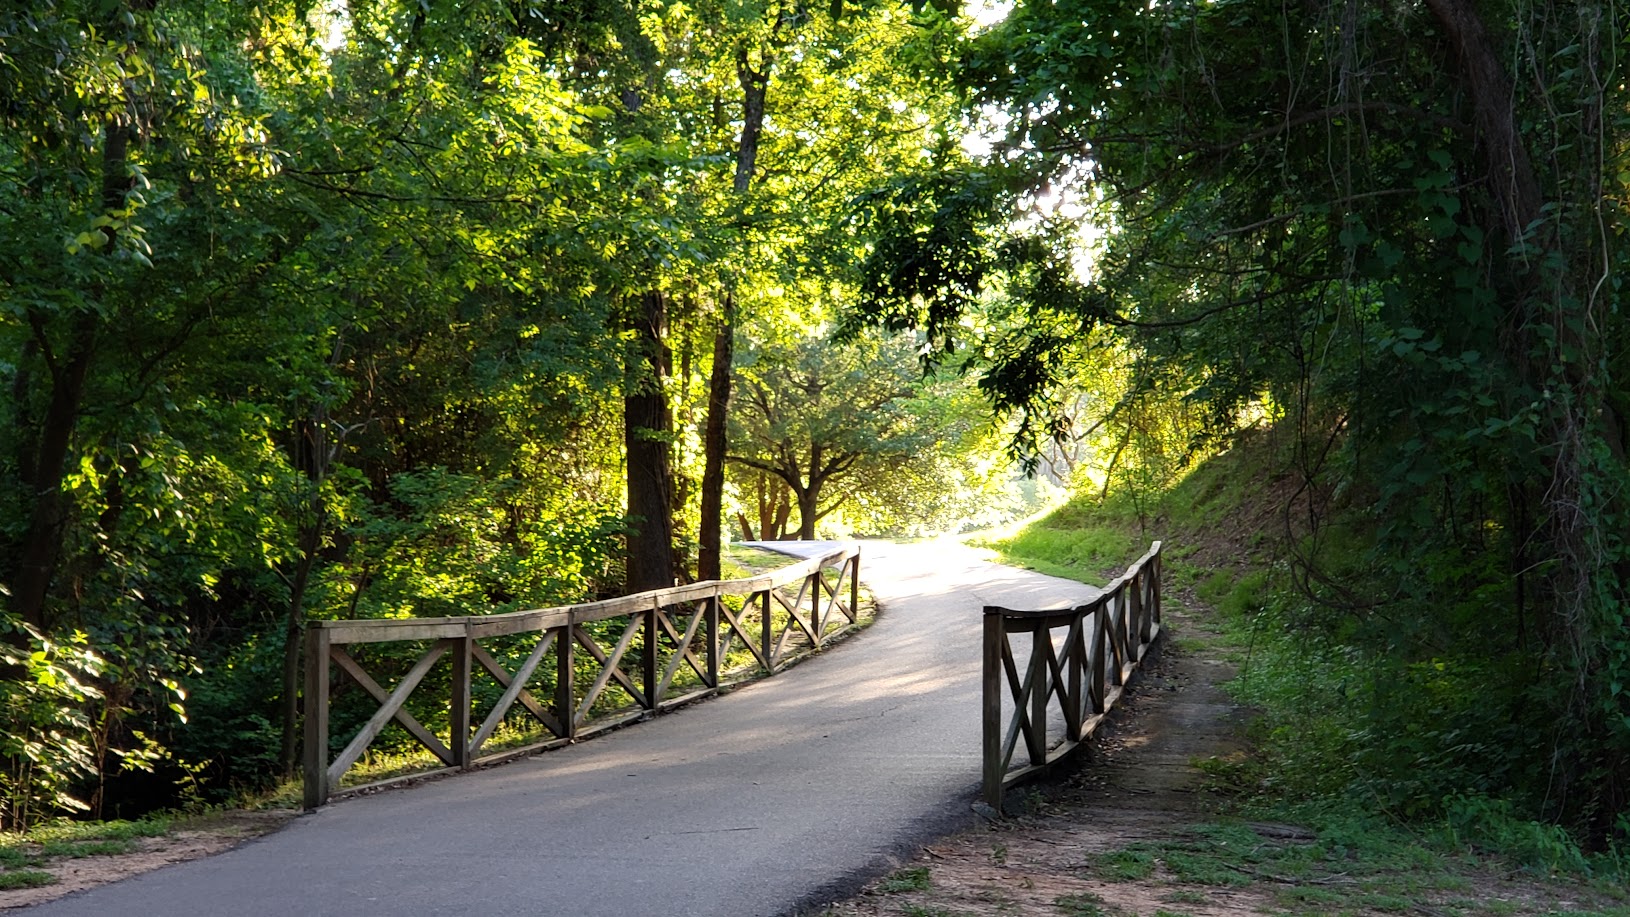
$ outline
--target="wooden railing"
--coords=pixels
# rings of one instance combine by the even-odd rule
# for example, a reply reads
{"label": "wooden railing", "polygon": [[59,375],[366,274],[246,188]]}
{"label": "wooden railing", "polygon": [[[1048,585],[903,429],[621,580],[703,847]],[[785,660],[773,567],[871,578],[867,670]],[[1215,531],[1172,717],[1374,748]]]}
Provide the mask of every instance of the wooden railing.
{"label": "wooden railing", "polygon": [[[587,604],[485,616],[312,622],[305,637],[304,803],[308,809],[323,805],[340,786],[343,777],[392,721],[444,764],[438,771],[462,769],[571,742],[707,695],[758,672],[772,674],[857,623],[859,547],[847,546],[764,575],[739,580],[710,581]],[[379,704],[341,751],[330,760],[330,719],[335,697],[335,668]],[[483,757],[482,749],[511,716],[539,723],[550,738]],[[449,661],[428,690],[449,712],[447,728],[436,735],[408,710],[408,703],[445,656]],[[374,655],[376,666],[418,657],[389,691],[364,668],[362,654]]]}
{"label": "wooden railing", "polygon": [[[1000,812],[1005,789],[1040,774],[1081,747],[1120,698],[1125,685],[1161,631],[1161,543],[1156,541],[1148,552],[1092,601],[1066,610],[1022,611],[987,605],[984,610],[983,671],[983,793],[986,802]],[[1049,717],[1057,717],[1061,730],[1056,746],[1049,738]],[[1021,765],[1012,764],[1021,737],[1026,754]],[[1012,636],[1029,634],[1016,648]]]}

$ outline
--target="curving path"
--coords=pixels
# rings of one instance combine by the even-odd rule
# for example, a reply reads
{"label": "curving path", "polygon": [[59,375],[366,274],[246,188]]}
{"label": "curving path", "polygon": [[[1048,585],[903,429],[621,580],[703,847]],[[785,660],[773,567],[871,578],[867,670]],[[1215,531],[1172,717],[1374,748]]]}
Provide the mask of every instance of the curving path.
{"label": "curving path", "polygon": [[981,606],[1039,607],[1087,601],[1096,592],[1088,586],[984,562],[978,552],[948,541],[901,545],[867,542],[862,555],[862,578],[884,608],[875,626],[788,672],[622,731],[497,768],[327,806],[279,832],[212,858],[183,864],[30,908],[29,917],[68,915],[179,917],[302,915],[561,915],[565,917],[770,917],[831,899],[892,866],[921,840],[969,823],[979,780]]}

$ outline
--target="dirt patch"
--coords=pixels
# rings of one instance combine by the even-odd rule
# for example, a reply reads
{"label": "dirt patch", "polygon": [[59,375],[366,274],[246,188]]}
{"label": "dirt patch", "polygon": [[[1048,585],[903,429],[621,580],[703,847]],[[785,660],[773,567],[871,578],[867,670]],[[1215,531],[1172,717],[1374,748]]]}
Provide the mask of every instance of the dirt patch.
{"label": "dirt patch", "polygon": [[0,909],[20,908],[42,903],[79,891],[131,877],[169,865],[221,853],[247,840],[279,829],[298,813],[293,810],[231,811],[188,819],[165,836],[135,839],[133,852],[72,858],[55,856],[45,864],[29,868],[49,873],[57,878],[53,884],[35,888],[0,890]]}

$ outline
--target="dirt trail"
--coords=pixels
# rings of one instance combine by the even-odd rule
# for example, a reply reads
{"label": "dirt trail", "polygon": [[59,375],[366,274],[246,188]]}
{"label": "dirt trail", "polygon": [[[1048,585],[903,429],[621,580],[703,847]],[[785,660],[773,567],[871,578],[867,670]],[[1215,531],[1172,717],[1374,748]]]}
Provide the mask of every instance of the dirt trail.
{"label": "dirt trail", "polygon": [[1157,653],[1073,774],[1030,792],[1016,791],[1025,813],[944,839],[924,849],[920,861],[871,886],[860,896],[826,910],[831,917],[892,917],[896,915],[963,915],[1153,914],[1164,909],[1198,917],[1256,914],[1271,900],[1259,889],[1209,889],[1200,901],[1161,882],[1103,881],[1089,869],[1092,857],[1142,841],[1168,839],[1183,825],[1205,820],[1215,810],[1196,760],[1243,754],[1246,714],[1219,687],[1234,674],[1228,664],[1189,653],[1172,641],[1172,634],[1191,633],[1201,626],[1194,616],[1172,609]]}

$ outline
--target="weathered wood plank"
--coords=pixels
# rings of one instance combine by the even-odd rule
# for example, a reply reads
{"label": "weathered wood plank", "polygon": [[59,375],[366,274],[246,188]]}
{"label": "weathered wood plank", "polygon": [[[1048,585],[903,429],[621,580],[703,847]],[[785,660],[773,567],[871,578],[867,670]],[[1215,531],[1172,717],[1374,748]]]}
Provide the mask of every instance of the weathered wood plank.
{"label": "weathered wood plank", "polygon": [[1002,619],[987,606],[984,613],[982,647],[982,783],[985,802],[997,811],[1001,811],[1006,763],[1001,756],[1002,722],[1001,674],[1003,645],[1007,638],[1002,627]]}
{"label": "weathered wood plank", "polygon": [[1047,717],[1049,697],[1049,674],[1055,663],[1050,629],[1037,629],[1033,634],[1026,688],[1028,692],[1031,706],[1029,727],[1026,731],[1027,749],[1032,765],[1045,762],[1047,745]]}
{"label": "weathered wood plank", "polygon": [[644,622],[638,619],[631,619],[611,654],[607,654],[586,634],[579,630],[576,635],[579,641],[601,664],[601,671],[588,690],[573,716],[575,722],[581,725],[587,721],[587,714],[606,686],[614,678],[638,702],[642,699],[639,690],[619,667],[622,658],[631,644],[635,634],[642,630]]}
{"label": "weathered wood plank", "polygon": [[657,620],[663,634],[674,643],[674,649],[668,666],[658,686],[657,696],[664,694],[677,668],[672,660],[680,659],[689,664],[700,679],[707,680],[707,665],[695,655],[692,649],[694,636],[698,631],[697,620],[705,617],[705,604],[713,599],[705,599],[703,607],[692,607],[690,612],[691,620],[683,634],[673,625],[671,614],[659,609],[657,613]]}
{"label": "weathered wood plank", "polygon": [[654,692],[654,703],[660,703],[667,691],[680,665],[688,661],[699,677],[707,678],[705,671],[695,659],[690,650],[691,644],[699,628],[707,616],[699,609],[694,609],[686,630],[681,637],[674,629],[671,623],[665,615],[660,616],[664,627],[674,639],[676,646]]}
{"label": "weathered wood plank", "polygon": [[329,694],[330,672],[329,662],[330,634],[325,628],[312,627],[305,634],[304,684],[303,701],[305,706],[303,772],[303,802],[306,809],[314,809],[326,803],[330,795],[330,785],[327,779],[329,740]]}
{"label": "weathered wood plank", "polygon": [[[341,647],[330,647],[330,660],[382,705],[381,710],[391,703],[392,693],[385,690]],[[422,744],[446,764],[453,764],[451,752],[440,740],[417,720],[408,710],[398,709],[391,715]],[[424,664],[426,657],[431,661],[425,664],[426,672],[444,650],[433,648],[419,661]]]}
{"label": "weathered wood plank", "polygon": [[[767,659],[761,652],[759,645],[751,640],[740,618],[726,606],[721,603],[720,607],[721,613],[730,626],[729,632],[720,650],[721,658],[729,653],[735,639],[739,635],[745,647],[753,656],[761,668],[769,670],[771,667]],[[743,607],[743,617],[751,606],[751,605]]]}
{"label": "weathered wood plank", "polygon": [[[1093,601],[1068,609],[1017,610],[986,605],[982,657],[982,763],[984,799],[998,810],[1005,789],[1046,772],[1057,762],[1069,757],[1088,741],[1124,693],[1126,684],[1159,638],[1159,569],[1162,546],[1157,540],[1143,557],[1103,590]],[[1064,719],[1065,733],[1058,746],[1049,746],[1047,717],[1055,700]],[[1021,677],[1011,641],[1018,634],[1030,634],[1028,661]],[[1013,768],[1013,756],[1021,736],[1025,741],[1027,763]],[[1009,717],[1003,699],[1003,688],[1014,706]],[[1055,640],[1062,630],[1062,646]]]}
{"label": "weathered wood plank", "polygon": [[506,688],[471,740],[470,755],[475,756],[505,718],[510,708],[519,700],[532,716],[559,737],[562,733],[558,721],[538,704],[525,687],[560,631],[550,631],[543,636],[512,676],[482,647],[475,645],[473,651],[476,660]]}
{"label": "weathered wood plank", "polygon": [[[379,709],[331,764],[328,770],[329,785],[335,786],[392,718],[401,721],[418,740],[448,765],[459,766],[451,751],[400,708],[436,662],[458,642],[452,638],[437,641],[415,664],[383,702]],[[360,673],[365,681],[359,680],[365,689],[380,687],[341,648],[331,647],[330,656],[353,677]]]}
{"label": "weathered wood plank", "polygon": [[430,640],[462,637],[466,630],[465,619],[453,618],[436,619],[396,619],[323,622],[313,622],[312,626],[327,631],[331,645],[366,643]]}
{"label": "weathered wood plank", "polygon": [[470,746],[470,724],[472,713],[472,670],[471,659],[473,642],[467,630],[465,634],[454,642],[451,650],[452,670],[449,704],[449,747],[455,762],[460,768],[468,769],[471,763]]}

